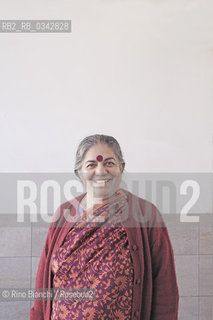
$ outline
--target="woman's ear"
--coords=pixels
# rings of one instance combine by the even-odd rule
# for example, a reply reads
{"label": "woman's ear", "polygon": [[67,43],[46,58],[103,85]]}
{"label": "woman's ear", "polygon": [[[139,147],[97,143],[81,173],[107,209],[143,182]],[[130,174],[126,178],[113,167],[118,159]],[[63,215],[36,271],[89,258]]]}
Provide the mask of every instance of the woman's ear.
{"label": "woman's ear", "polygon": [[120,165],[121,169],[121,173],[123,173],[125,167],[125,163],[123,163]]}
{"label": "woman's ear", "polygon": [[81,178],[79,174],[79,171],[78,170],[74,170],[76,176],[81,180]]}

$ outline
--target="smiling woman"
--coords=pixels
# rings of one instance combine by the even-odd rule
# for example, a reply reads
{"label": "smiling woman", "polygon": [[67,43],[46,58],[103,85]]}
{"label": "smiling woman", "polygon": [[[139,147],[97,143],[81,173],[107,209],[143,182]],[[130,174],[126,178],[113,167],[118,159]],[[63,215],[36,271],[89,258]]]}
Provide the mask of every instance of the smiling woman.
{"label": "smiling woman", "polygon": [[[177,320],[178,314],[178,302],[179,298],[172,245],[170,241],[167,229],[157,208],[147,201],[134,195],[126,190],[119,188],[125,164],[120,146],[114,137],[103,135],[94,135],[85,138],[79,145],[76,155],[75,172],[86,188],[86,192],[76,198],[61,205],[55,214],[61,216],[58,222],[53,222],[50,227],[40,261],[36,279],[36,288],[62,290],[94,290],[95,295],[93,299],[70,299],[36,300],[30,314],[30,320],[58,320],[62,319],[71,320],[89,319],[98,320],[121,319],[128,320],[132,319],[143,320]],[[72,216],[77,214],[79,219],[73,223],[68,224],[63,214],[66,210]],[[95,218],[103,218],[101,223],[97,224]],[[136,215],[140,219],[135,221]]]}
{"label": "smiling woman", "polygon": [[[76,170],[79,176],[87,191],[86,195],[81,201],[81,206],[87,209],[95,204],[100,202],[108,198],[114,194],[119,188],[121,180],[124,167],[124,161],[120,162],[119,160],[122,156],[122,154],[118,157],[112,147],[111,147],[105,142],[96,142],[96,144],[92,146],[86,151],[82,160],[81,167]],[[98,157],[101,158],[101,162],[97,160]]]}

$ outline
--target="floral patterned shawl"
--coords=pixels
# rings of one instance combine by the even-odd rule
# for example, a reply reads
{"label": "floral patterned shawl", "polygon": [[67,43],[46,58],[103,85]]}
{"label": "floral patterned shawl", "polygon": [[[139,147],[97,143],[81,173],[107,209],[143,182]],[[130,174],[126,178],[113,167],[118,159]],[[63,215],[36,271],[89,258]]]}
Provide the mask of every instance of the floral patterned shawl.
{"label": "floral patterned shawl", "polygon": [[[131,319],[134,270],[126,231],[119,220],[119,216],[127,209],[127,201],[125,193],[120,189],[108,200],[104,200],[103,202],[84,212],[69,232],[61,246],[54,254],[52,259],[53,287],[55,290],[65,289],[76,290],[82,294],[83,290],[92,290],[92,299],[87,298],[81,299],[77,298],[73,299],[56,299],[52,301],[52,309],[51,320],[80,320],[84,319],[93,320],[98,320],[121,319],[126,320]],[[97,223],[96,219],[102,218],[104,221]]]}

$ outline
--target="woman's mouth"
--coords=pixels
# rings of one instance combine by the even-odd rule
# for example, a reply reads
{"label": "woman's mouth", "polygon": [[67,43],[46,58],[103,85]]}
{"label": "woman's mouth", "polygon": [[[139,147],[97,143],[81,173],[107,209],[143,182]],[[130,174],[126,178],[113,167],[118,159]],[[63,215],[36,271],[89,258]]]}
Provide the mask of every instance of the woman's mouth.
{"label": "woman's mouth", "polygon": [[101,180],[97,179],[99,180],[93,180],[93,183],[94,185],[102,187],[102,186],[106,186],[107,184],[111,179],[99,179]]}

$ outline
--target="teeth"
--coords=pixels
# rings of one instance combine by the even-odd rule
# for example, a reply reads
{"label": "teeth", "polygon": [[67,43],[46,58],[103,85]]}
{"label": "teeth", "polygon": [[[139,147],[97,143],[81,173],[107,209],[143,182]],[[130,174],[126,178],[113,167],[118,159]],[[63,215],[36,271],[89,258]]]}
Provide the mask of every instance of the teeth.
{"label": "teeth", "polygon": [[94,182],[99,183],[103,183],[109,181],[107,180],[97,180]]}

